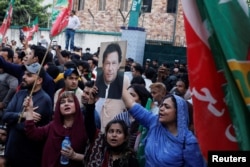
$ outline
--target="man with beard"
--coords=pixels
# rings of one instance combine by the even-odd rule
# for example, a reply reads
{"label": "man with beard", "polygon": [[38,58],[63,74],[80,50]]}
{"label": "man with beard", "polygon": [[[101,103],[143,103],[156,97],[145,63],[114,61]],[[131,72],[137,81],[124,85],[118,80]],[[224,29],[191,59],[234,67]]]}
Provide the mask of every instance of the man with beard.
{"label": "man with beard", "polygon": [[[36,126],[43,126],[49,123],[51,119],[52,115],[52,103],[50,98],[46,92],[42,89],[43,79],[44,81],[45,71],[41,67],[39,63],[32,63],[34,64],[24,66],[26,69],[22,78],[21,87],[22,89],[15,94],[9,103],[7,107],[3,116],[3,122],[7,124],[7,128],[8,134],[6,142],[5,152],[5,156],[9,165],[13,167],[39,167],[41,163],[42,151],[43,147],[43,143],[34,141],[27,138],[25,134],[24,123],[25,117],[26,119],[26,114],[23,110],[23,103],[25,98],[30,95],[33,89],[32,98],[35,112],[33,112],[33,115]],[[19,117],[21,121],[19,123]],[[39,74],[40,67],[41,69]]]}
{"label": "man with beard", "polygon": [[[40,46],[32,45],[28,52],[23,59],[24,65],[29,65],[35,63],[39,63],[41,64],[44,57],[46,53],[46,48],[45,48],[42,46]],[[19,82],[19,84],[21,83],[23,74],[25,69],[23,65],[22,65],[11,63],[5,60],[3,55],[0,52],[0,67],[4,69],[5,72],[17,78]],[[52,103],[53,101],[55,85],[55,84],[52,77],[47,73],[45,73],[45,76],[42,83],[43,90],[51,97]],[[52,55],[49,51],[48,53],[43,64],[44,65],[45,65],[49,62],[52,62]]]}
{"label": "man with beard", "polygon": [[[2,120],[3,110],[7,105],[11,99],[12,97],[15,93],[16,89],[18,85],[18,81],[17,78],[5,72],[3,68],[0,67],[0,124],[2,124]],[[14,51],[10,48],[5,47],[0,50],[0,54],[5,60],[6,61],[12,63],[13,59]]]}

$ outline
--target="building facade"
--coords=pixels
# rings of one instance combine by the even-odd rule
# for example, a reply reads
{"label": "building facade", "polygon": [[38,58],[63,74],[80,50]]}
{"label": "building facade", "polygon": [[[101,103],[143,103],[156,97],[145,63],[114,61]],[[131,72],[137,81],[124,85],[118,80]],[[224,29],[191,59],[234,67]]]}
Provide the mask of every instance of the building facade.
{"label": "building facade", "polygon": [[77,0],[73,0],[73,8],[77,11],[77,15],[81,21],[81,25],[80,29],[82,30],[102,32],[120,32],[120,26],[127,26],[130,18],[130,14],[132,3],[134,1],[138,2],[142,1],[141,11],[138,20],[138,27],[145,28],[147,36],[147,41],[156,42],[166,42],[171,44],[175,46],[186,46],[185,33],[183,15],[182,5],[180,0]]}

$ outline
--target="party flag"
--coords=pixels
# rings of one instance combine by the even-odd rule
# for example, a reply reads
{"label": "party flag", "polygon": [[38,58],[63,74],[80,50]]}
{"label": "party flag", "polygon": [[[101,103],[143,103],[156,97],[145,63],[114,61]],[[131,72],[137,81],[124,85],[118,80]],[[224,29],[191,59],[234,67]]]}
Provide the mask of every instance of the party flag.
{"label": "party flag", "polygon": [[72,0],[57,0],[55,5],[52,11],[52,27],[50,33],[50,37],[52,38],[58,35],[65,29],[67,25],[69,20],[69,16],[72,8]]}
{"label": "party flag", "polygon": [[9,4],[8,9],[5,15],[4,19],[0,28],[0,43],[2,43],[2,41],[4,38],[9,27],[10,27],[13,11],[14,2],[16,1],[12,0],[9,2]]}
{"label": "party flag", "polygon": [[25,33],[26,31],[27,36],[26,34],[27,37],[28,42],[29,41],[33,39],[34,33],[38,31],[39,28],[38,23],[38,17],[36,17],[34,21],[33,21],[31,25],[23,27],[22,29]]}

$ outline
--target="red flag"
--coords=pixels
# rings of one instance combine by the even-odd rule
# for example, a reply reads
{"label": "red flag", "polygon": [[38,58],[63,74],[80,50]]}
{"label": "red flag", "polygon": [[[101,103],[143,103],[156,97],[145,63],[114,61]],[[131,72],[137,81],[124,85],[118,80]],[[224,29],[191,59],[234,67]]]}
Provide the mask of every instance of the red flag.
{"label": "red flag", "polygon": [[11,0],[9,4],[9,7],[4,19],[2,24],[0,28],[0,43],[2,43],[2,40],[5,36],[7,31],[10,26],[12,17],[13,11],[14,0]]}
{"label": "red flag", "polygon": [[195,0],[182,0],[184,16],[187,44],[187,51],[188,63],[190,86],[193,101],[194,113],[194,120],[195,132],[199,142],[200,147],[204,156],[207,158],[209,150],[239,150],[238,146],[229,114],[228,109],[224,101],[223,85],[226,81],[223,73],[217,70],[211,51],[208,44],[208,34],[201,20]]}
{"label": "red flag", "polygon": [[59,35],[66,27],[68,25],[69,17],[72,7],[72,0],[59,0],[57,1],[52,13],[52,27],[50,32],[50,36],[53,37]]}
{"label": "red flag", "polygon": [[27,35],[25,36],[27,36],[27,40],[29,41],[33,39],[33,36],[35,32],[37,32],[39,27],[38,26],[38,17],[36,17],[34,21],[33,21],[31,26],[26,26],[22,28],[25,33],[26,31]]}
{"label": "red flag", "polygon": [[28,26],[23,26],[22,28],[23,32],[27,32],[30,31],[31,28]]}

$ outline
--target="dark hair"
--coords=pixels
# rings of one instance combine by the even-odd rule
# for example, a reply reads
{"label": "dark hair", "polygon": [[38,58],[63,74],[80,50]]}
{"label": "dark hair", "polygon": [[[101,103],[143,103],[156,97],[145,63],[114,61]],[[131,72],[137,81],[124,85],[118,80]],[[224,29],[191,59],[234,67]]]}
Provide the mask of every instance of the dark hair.
{"label": "dark hair", "polygon": [[[39,64],[43,65],[43,66],[49,62],[52,62],[53,58],[53,56],[51,52],[48,52],[47,55],[45,55],[46,53],[47,49],[45,47],[36,45],[32,45],[31,48],[33,51],[34,49],[34,56],[37,56],[38,58]],[[47,56],[46,57],[44,61],[44,64],[41,64],[44,57],[45,56]]]}
{"label": "dark hair", "polygon": [[189,84],[188,75],[186,74],[182,74],[184,75],[179,75],[181,76],[177,79],[176,83],[177,81],[181,81],[185,84],[185,88],[188,89],[189,88]]}
{"label": "dark hair", "polygon": [[90,72],[90,67],[87,61],[81,60],[79,61],[77,61],[77,66],[82,66],[85,70],[86,68],[87,72]]}
{"label": "dark hair", "polygon": [[83,49],[80,47],[74,46],[73,50],[77,52],[79,52]]}
{"label": "dark hair", "polygon": [[61,51],[61,53],[62,57],[66,58],[64,57],[70,57],[71,53],[69,51],[65,50]]}
{"label": "dark hair", "polygon": [[187,70],[184,68],[179,68],[179,73],[187,73]]}
{"label": "dark hair", "polygon": [[136,62],[134,66],[133,64],[133,68],[141,74],[143,74],[144,70],[141,64],[137,63]]}
{"label": "dark hair", "polygon": [[74,10],[71,11],[75,16],[76,12],[75,10]]}
{"label": "dark hair", "polygon": [[98,66],[98,61],[92,57],[87,60],[92,60],[94,65],[97,66]]}
{"label": "dark hair", "polygon": [[8,52],[8,56],[7,57],[11,59],[13,59],[14,53],[14,51],[12,49],[8,47],[5,47],[1,49],[1,51]]}
{"label": "dark hair", "polygon": [[170,68],[170,66],[167,62],[163,62],[162,65],[167,68]]}
{"label": "dark hair", "polygon": [[93,87],[95,82],[92,80],[88,81],[85,83],[86,88],[87,87],[93,88],[91,87]]}
{"label": "dark hair", "polygon": [[152,80],[156,78],[156,70],[154,68],[150,67],[149,68],[145,70],[145,74],[146,78],[151,79]]}
{"label": "dark hair", "polygon": [[[107,146],[107,150],[112,150],[118,153],[118,152],[122,154],[122,156],[119,163],[119,166],[129,166],[129,161],[128,163],[129,158],[128,155],[130,155],[134,157],[135,159],[135,154],[133,150],[129,147],[128,142],[129,144],[129,136],[128,127],[124,121],[122,120],[111,120],[107,125],[105,128],[105,138]],[[115,148],[111,148],[107,142],[107,133],[110,128],[112,124],[117,124],[121,125],[124,135],[125,139],[124,143],[123,143]]]}
{"label": "dark hair", "polygon": [[109,54],[113,52],[117,52],[118,54],[118,58],[119,64],[121,62],[122,58],[122,52],[120,47],[119,44],[115,43],[112,43],[108,45],[103,54],[103,58],[102,62],[104,63],[104,62],[108,55]]}
{"label": "dark hair", "polygon": [[129,86],[128,89],[131,88],[133,88],[136,93],[137,93],[141,102],[141,105],[144,107],[146,107],[146,105],[149,97],[150,98],[152,99],[152,97],[150,93],[146,88],[141,85],[137,84],[133,84]]}
{"label": "dark hair", "polygon": [[47,70],[46,70],[49,75],[54,79],[57,79],[55,78],[59,75],[60,71],[58,67],[54,64],[53,63],[49,63],[47,64],[48,66]]}
{"label": "dark hair", "polygon": [[64,67],[68,68],[66,69],[73,68],[77,68],[76,64],[72,61],[67,61],[69,62],[64,63]]}
{"label": "dark hair", "polygon": [[146,85],[144,78],[141,76],[135,76],[137,77],[133,77],[130,83],[131,84],[143,84],[145,87]]}
{"label": "dark hair", "polygon": [[19,59],[24,60],[22,59],[26,56],[24,51],[18,51],[16,52],[17,54]]}
{"label": "dark hair", "polygon": [[124,133],[125,138],[127,138],[128,140],[129,134],[128,127],[124,121],[125,120],[112,120],[106,125],[105,130],[105,134],[107,137],[107,133],[109,129],[111,126],[111,125],[116,124],[120,124]]}

